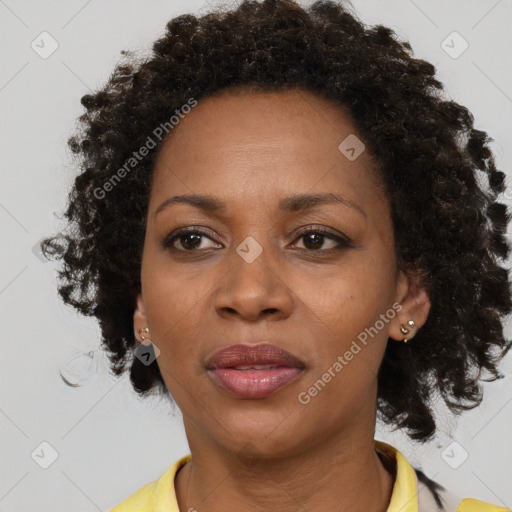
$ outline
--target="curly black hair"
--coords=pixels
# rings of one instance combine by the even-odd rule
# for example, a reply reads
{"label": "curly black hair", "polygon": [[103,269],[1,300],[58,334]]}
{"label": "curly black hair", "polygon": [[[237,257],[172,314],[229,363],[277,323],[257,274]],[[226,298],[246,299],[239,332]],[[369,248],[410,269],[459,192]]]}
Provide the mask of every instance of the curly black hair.
{"label": "curly black hair", "polygon": [[[153,167],[164,138],[120,180],[111,181],[156,130],[179,112],[183,105],[225,91],[282,91],[293,88],[309,91],[348,109],[369,153],[375,157],[391,205],[398,268],[418,277],[430,296],[431,308],[428,319],[410,344],[389,342],[378,375],[378,416],[386,423],[405,430],[412,440],[427,441],[437,432],[432,405],[434,395],[440,396],[454,414],[477,406],[482,400],[481,380],[492,381],[503,377],[497,366],[512,344],[503,335],[503,319],[512,309],[508,270],[499,264],[510,251],[505,237],[510,215],[506,205],[495,200],[505,189],[505,174],[496,168],[487,133],[473,128],[474,117],[466,107],[442,97],[443,85],[435,77],[435,66],[424,60],[414,58],[410,43],[399,40],[394,31],[383,25],[366,26],[347,6],[325,0],[318,1],[306,8],[291,0],[245,0],[235,8],[219,8],[203,16],[182,15],[167,22],[165,34],[154,42],[151,53],[142,58],[126,51],[103,87],[80,98],[86,112],[79,117],[79,128],[67,143],[82,167],[67,198],[66,229],[42,242],[41,248],[46,257],[64,260],[59,274],[59,295],[82,314],[98,318],[102,333],[102,346],[107,351],[114,375],[121,376],[129,363],[132,386],[142,396],[156,389],[168,395],[158,364],[145,365],[132,354],[137,344],[133,329],[134,300],[141,289],[140,269]],[[109,194],[100,193],[109,182]]]}

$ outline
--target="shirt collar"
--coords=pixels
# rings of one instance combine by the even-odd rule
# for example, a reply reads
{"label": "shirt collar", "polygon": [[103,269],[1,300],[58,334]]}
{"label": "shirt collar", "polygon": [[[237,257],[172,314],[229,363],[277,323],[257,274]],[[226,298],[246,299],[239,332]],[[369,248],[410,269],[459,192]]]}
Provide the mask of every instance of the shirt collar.
{"label": "shirt collar", "polygon": [[375,440],[374,443],[376,451],[386,454],[395,459],[396,463],[396,476],[389,505],[386,512],[418,512],[418,496],[417,477],[413,467],[411,466],[402,453],[392,446],[384,442]]}
{"label": "shirt collar", "polygon": [[[417,479],[416,474],[413,468],[402,454],[395,448],[385,442],[374,440],[375,449],[380,452],[393,458],[396,462],[396,476],[389,505],[386,512],[418,512],[418,502]],[[175,476],[179,469],[191,459],[191,454],[188,454],[175,462],[157,482],[153,497],[153,507],[155,512],[180,512],[178,506],[174,484]]]}

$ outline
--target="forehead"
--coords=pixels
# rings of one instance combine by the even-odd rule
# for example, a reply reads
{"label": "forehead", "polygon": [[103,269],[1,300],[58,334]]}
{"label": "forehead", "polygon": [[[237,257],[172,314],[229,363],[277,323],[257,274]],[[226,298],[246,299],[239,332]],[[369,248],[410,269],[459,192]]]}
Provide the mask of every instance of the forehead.
{"label": "forehead", "polygon": [[[374,159],[364,148],[363,142],[345,108],[305,90],[291,90],[279,92],[228,92],[204,99],[174,127],[164,142],[155,165],[152,196],[159,196],[172,193],[210,193],[220,196],[240,195],[244,191],[267,197],[286,191],[293,192],[342,190],[355,196],[380,184]],[[346,153],[347,146],[353,146],[357,152],[354,159],[352,153]]]}

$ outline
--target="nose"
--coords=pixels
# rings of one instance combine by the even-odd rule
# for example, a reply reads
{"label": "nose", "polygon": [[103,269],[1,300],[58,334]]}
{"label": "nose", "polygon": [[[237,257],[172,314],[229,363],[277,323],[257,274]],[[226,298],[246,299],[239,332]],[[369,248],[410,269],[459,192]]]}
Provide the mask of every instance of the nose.
{"label": "nose", "polygon": [[294,304],[293,292],[284,280],[283,272],[279,273],[279,264],[274,260],[270,262],[270,255],[264,250],[255,260],[249,263],[235,253],[233,258],[230,258],[230,268],[220,281],[214,294],[214,304],[216,312],[222,317],[228,319],[238,316],[247,321],[254,322],[264,318],[276,320],[287,318],[293,310]]}

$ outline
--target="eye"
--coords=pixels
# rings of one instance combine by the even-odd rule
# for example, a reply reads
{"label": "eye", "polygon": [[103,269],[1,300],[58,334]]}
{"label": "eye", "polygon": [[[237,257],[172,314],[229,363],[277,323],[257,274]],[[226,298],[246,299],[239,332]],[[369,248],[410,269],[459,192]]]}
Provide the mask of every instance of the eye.
{"label": "eye", "polygon": [[[162,243],[162,247],[166,249],[191,252],[192,251],[212,248],[214,247],[206,247],[202,246],[201,241],[202,238],[206,238],[213,241],[208,235],[208,233],[198,228],[184,228],[175,233],[171,236],[166,237]],[[178,244],[174,242],[178,242],[181,248],[177,247]]]}
{"label": "eye", "polygon": [[[305,239],[304,248],[297,248],[302,250],[327,253],[345,248],[352,247],[350,238],[343,236],[339,236],[323,228],[319,227],[302,231],[295,240]],[[202,240],[206,239],[215,243],[209,235],[210,233],[196,227],[191,227],[178,230],[165,238],[161,245],[165,249],[177,251],[188,252],[215,248],[214,246],[206,247],[202,244]],[[326,240],[331,241],[332,246],[328,248],[322,248]]]}
{"label": "eye", "polygon": [[[323,228],[315,228],[306,230],[300,233],[297,239],[304,239],[305,250],[309,250],[317,252],[330,252],[345,248],[352,247],[351,241],[348,237],[335,235],[335,234]],[[322,249],[323,246],[326,239],[334,243],[330,248]]]}

